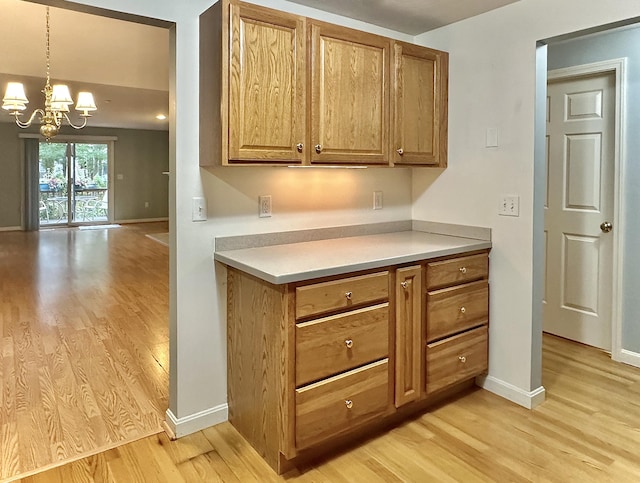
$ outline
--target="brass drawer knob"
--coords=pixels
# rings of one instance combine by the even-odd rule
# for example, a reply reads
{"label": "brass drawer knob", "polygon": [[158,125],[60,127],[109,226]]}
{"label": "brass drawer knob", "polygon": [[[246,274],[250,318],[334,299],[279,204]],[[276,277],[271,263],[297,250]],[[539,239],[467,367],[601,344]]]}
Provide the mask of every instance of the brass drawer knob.
{"label": "brass drawer knob", "polygon": [[351,349],[353,346],[353,340],[351,339],[347,339],[346,341],[345,339],[345,344],[348,349]]}
{"label": "brass drawer knob", "polygon": [[459,356],[458,358],[461,363],[466,363],[466,357],[464,356]]}
{"label": "brass drawer knob", "polygon": [[401,156],[402,156],[404,152],[403,149],[404,148],[400,148],[396,150],[397,154]]}
{"label": "brass drawer knob", "polygon": [[298,152],[301,153],[303,150],[303,143],[298,143],[296,146]]}
{"label": "brass drawer knob", "polygon": [[351,300],[352,298],[352,292],[350,291],[345,293],[345,296],[347,300]]}
{"label": "brass drawer knob", "polygon": [[465,267],[460,267],[459,270],[462,274],[466,274],[467,272],[467,268]]}
{"label": "brass drawer knob", "polygon": [[403,281],[402,283],[401,281],[401,286],[404,290],[405,289],[408,287],[408,283],[407,281]]}
{"label": "brass drawer knob", "polygon": [[460,308],[460,312],[461,314],[465,314],[466,313],[466,309],[464,306]]}
{"label": "brass drawer knob", "polygon": [[347,409],[352,409],[353,405],[353,404],[352,400],[348,400],[350,399],[346,400],[345,401],[345,405]]}
{"label": "brass drawer knob", "polygon": [[321,144],[317,144],[316,143],[315,148],[316,153],[320,154],[322,152],[322,148]]}

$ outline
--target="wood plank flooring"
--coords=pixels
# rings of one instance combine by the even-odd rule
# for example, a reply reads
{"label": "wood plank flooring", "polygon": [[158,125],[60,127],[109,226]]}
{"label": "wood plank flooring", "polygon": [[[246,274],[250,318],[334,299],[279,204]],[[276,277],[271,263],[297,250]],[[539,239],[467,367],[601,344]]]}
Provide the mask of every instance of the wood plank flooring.
{"label": "wood plank flooring", "polygon": [[22,480],[26,483],[145,482],[367,482],[564,482],[638,482],[640,476],[640,370],[613,362],[604,352],[550,336],[544,336],[543,383],[547,390],[547,400],[535,410],[529,411],[481,389],[472,390],[461,397],[315,465],[278,477],[237,433],[228,422],[171,442],[163,432]]}
{"label": "wood plank flooring", "polygon": [[39,232],[0,232],[0,480],[159,432],[168,403],[168,248],[144,236],[147,232],[167,232],[167,223],[124,225],[120,228],[85,230],[70,228],[43,230]]}

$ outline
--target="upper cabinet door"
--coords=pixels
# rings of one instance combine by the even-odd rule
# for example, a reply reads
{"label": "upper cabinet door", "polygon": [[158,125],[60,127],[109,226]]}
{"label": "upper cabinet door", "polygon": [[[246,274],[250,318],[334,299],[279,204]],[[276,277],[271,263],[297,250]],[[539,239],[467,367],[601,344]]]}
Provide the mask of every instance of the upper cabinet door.
{"label": "upper cabinet door", "polygon": [[305,153],[306,116],[305,111],[305,45],[306,39],[304,18],[247,4],[231,2],[230,15],[231,41],[230,50],[229,91],[229,149],[228,154],[229,164],[241,160],[243,165],[248,161],[290,164],[299,164],[303,162]]}
{"label": "upper cabinet door", "polygon": [[310,111],[311,135],[310,139],[311,163],[320,164],[388,164],[389,98],[388,79],[391,41],[386,38],[320,22],[308,21],[311,41],[311,104]]}
{"label": "upper cabinet door", "polygon": [[448,79],[448,53],[401,42],[394,42],[393,117],[393,141],[391,145],[391,160],[393,164],[426,165],[446,167],[447,163]]}

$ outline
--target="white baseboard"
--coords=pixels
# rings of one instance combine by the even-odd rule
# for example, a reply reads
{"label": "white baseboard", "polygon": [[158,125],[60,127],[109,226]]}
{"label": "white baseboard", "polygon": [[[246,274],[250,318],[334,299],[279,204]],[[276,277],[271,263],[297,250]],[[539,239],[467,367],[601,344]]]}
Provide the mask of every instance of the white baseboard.
{"label": "white baseboard", "polygon": [[7,231],[21,231],[23,227],[19,226],[8,226],[6,227],[0,227],[0,232]]}
{"label": "white baseboard", "polygon": [[167,409],[165,421],[170,431],[178,438],[191,434],[203,429],[219,424],[228,420],[228,406],[226,403],[194,414],[179,418],[174,415],[170,409]]}
{"label": "white baseboard", "polygon": [[168,221],[170,219],[167,217],[158,217],[160,218],[156,218],[134,219],[130,219],[116,220],[112,223],[124,224],[137,223],[158,222],[164,221]]}
{"label": "white baseboard", "polygon": [[481,376],[476,379],[476,384],[489,391],[524,407],[530,410],[534,408],[545,400],[545,388],[541,386],[532,391],[526,391],[508,383],[491,376]]}
{"label": "white baseboard", "polygon": [[640,354],[635,352],[624,349],[621,349],[618,354],[612,353],[613,360],[627,364],[636,367],[640,368]]}

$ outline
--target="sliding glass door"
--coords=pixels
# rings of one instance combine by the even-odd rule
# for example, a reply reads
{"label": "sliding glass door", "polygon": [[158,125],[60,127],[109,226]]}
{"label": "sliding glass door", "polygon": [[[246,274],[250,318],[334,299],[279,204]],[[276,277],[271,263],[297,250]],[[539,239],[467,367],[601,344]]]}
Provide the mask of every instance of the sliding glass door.
{"label": "sliding glass door", "polygon": [[109,143],[41,142],[39,146],[39,217],[41,226],[54,225],[69,225],[106,223],[111,219],[110,212],[108,186]]}

